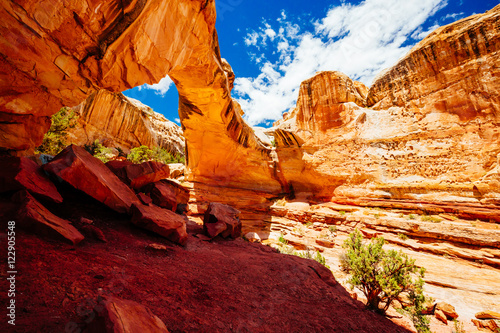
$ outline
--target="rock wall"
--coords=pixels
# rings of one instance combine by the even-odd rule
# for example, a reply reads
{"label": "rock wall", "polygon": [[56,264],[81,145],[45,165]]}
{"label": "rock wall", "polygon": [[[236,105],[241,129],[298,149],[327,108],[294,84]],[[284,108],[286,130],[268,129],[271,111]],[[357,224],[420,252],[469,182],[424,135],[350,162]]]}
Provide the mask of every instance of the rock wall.
{"label": "rock wall", "polygon": [[277,151],[285,177],[297,191],[308,191],[326,199],[334,197],[400,199],[432,202],[437,201],[496,204],[500,203],[500,176],[498,172],[500,156],[499,69],[499,37],[500,5],[485,14],[476,15],[439,29],[424,40],[396,65],[381,75],[370,89],[366,104],[372,108],[363,107],[363,96],[351,80],[335,72],[322,73],[303,83],[296,108],[277,124],[275,131]]}
{"label": "rock wall", "polygon": [[230,97],[231,82],[230,67],[221,60],[215,26],[215,0],[187,0],[165,1],[156,0],[98,1],[46,1],[28,0],[20,2],[8,0],[1,3],[0,44],[0,130],[9,134],[0,137],[0,148],[14,155],[28,155],[41,141],[49,126],[48,117],[64,106],[76,106],[93,92],[101,88],[116,92],[122,91],[145,83],[152,84],[169,74],[178,87],[180,103],[179,111],[187,144],[188,165],[191,171],[190,179],[223,186],[246,187],[275,192],[286,190],[287,186],[278,177],[271,151],[257,140],[251,128],[244,123],[237,104]]}
{"label": "rock wall", "polygon": [[104,90],[93,93],[82,103],[73,109],[78,114],[78,124],[68,132],[68,142],[81,146],[92,142],[97,139],[109,147],[119,147],[127,151],[132,148],[144,145],[151,147],[157,146],[165,149],[174,154],[184,154],[185,142],[182,131],[179,126],[168,120],[162,115],[155,112],[149,107],[136,100],[126,97],[120,93],[114,93]]}

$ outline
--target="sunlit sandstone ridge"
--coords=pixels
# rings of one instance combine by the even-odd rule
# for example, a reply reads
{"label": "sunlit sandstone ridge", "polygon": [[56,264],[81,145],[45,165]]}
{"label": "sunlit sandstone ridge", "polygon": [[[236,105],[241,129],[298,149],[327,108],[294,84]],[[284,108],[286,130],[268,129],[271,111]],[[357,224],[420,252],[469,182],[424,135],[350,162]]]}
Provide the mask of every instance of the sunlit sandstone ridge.
{"label": "sunlit sandstone ridge", "polygon": [[134,99],[129,98],[120,93],[113,93],[106,90],[99,90],[88,97],[84,102],[73,108],[78,118],[76,126],[68,130],[68,142],[82,146],[98,140],[108,147],[118,147],[127,152],[132,148],[144,145],[151,147],[160,147],[174,154],[184,154],[185,142],[182,131],[178,125],[168,120],[162,115],[155,112],[149,107]]}
{"label": "sunlit sandstone ridge", "polygon": [[302,83],[297,108],[285,115],[284,119],[276,123],[277,151],[285,178],[297,189],[328,198],[357,198],[361,197],[426,201],[445,201],[488,204],[499,203],[500,195],[499,170],[500,148],[500,42],[499,35],[500,5],[484,14],[470,17],[437,30],[412,49],[402,60],[379,76],[366,96],[361,86],[339,72],[323,72]]}
{"label": "sunlit sandstone ridge", "polygon": [[191,169],[191,179],[221,185],[228,185],[280,192],[288,187],[280,175],[270,149],[261,144],[252,131],[241,119],[239,108],[230,97],[231,86],[225,71],[230,67],[222,63],[215,28],[215,4],[214,0],[143,1],[43,1],[2,1],[3,12],[0,27],[0,92],[0,147],[11,154],[29,154],[41,141],[50,124],[48,117],[58,111],[60,107],[77,105],[99,87],[116,92],[146,83],[156,83],[168,73],[175,82],[180,93],[180,115],[187,143],[188,163]]}

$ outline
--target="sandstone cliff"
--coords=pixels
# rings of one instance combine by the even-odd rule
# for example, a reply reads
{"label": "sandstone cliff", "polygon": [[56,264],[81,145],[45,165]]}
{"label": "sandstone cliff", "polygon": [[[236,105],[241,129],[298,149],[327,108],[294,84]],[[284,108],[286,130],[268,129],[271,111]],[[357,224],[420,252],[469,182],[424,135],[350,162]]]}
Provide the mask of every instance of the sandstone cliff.
{"label": "sandstone cliff", "polygon": [[68,142],[82,146],[92,142],[97,139],[109,147],[119,147],[127,151],[132,148],[144,145],[151,147],[157,146],[165,149],[174,154],[184,154],[185,143],[182,131],[179,126],[168,120],[162,115],[155,112],[149,107],[136,100],[126,97],[120,93],[114,93],[104,90],[93,93],[82,103],[73,109],[78,116],[77,126],[68,132]]}
{"label": "sandstone cliff", "polygon": [[473,16],[437,30],[415,47],[397,65],[381,74],[370,89],[366,102],[354,82],[337,72],[321,73],[302,84],[296,109],[279,122],[275,131],[277,151],[285,177],[297,189],[325,197],[372,197],[390,199],[409,199],[419,201],[438,201],[480,203],[499,203],[500,186],[497,161],[500,150],[499,38],[500,5],[485,14]]}
{"label": "sandstone cliff", "polygon": [[3,11],[0,27],[0,88],[0,128],[6,135],[0,136],[0,149],[15,155],[29,154],[41,141],[49,126],[48,117],[64,106],[76,106],[93,92],[101,88],[116,92],[147,83],[152,84],[169,74],[179,90],[179,111],[187,144],[186,150],[190,179],[218,185],[255,188],[275,192],[286,190],[287,186],[279,175],[270,150],[259,142],[251,129],[242,119],[238,106],[230,97],[232,81],[230,66],[221,60],[215,28],[215,0],[139,1],[125,1],[119,2],[108,0],[93,2],[70,1],[66,2],[29,0],[21,3],[8,0],[1,3]]}

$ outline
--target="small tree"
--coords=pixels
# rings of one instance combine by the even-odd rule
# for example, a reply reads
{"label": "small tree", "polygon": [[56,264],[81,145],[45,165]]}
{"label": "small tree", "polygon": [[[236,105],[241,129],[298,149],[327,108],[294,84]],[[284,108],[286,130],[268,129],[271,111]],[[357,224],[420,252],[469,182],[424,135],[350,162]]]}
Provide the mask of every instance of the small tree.
{"label": "small tree", "polygon": [[351,286],[359,289],[363,292],[367,299],[367,306],[381,313],[385,313],[393,301],[403,292],[407,292],[420,311],[425,298],[422,293],[422,289],[424,282],[422,278],[425,272],[425,268],[420,268],[415,265],[415,260],[410,258],[405,254],[394,250],[384,251],[382,248],[385,242],[382,236],[365,245],[361,233],[356,229],[345,242],[343,247],[347,249],[342,265],[345,270],[352,275],[348,282]]}
{"label": "small tree", "polygon": [[148,161],[154,161],[161,162],[165,164],[176,163],[185,163],[185,158],[181,155],[173,155],[166,150],[159,147],[155,147],[152,149],[144,145],[142,146],[131,149],[130,153],[127,157],[128,160],[134,163],[142,163]]}

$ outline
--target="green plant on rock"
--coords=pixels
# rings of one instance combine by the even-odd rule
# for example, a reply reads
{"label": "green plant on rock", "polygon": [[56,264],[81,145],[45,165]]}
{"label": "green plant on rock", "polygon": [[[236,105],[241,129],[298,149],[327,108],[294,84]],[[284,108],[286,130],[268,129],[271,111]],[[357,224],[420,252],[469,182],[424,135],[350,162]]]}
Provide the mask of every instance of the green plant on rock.
{"label": "green plant on rock", "polygon": [[337,229],[337,227],[335,226],[329,226],[329,230],[332,234],[336,233]]}
{"label": "green plant on rock", "polygon": [[406,234],[400,233],[398,234],[398,238],[404,241],[408,240],[408,236]]}
{"label": "green plant on rock", "polygon": [[356,287],[364,293],[367,299],[367,307],[380,312],[385,313],[394,300],[402,293],[406,292],[414,296],[415,301],[420,302],[424,297],[422,291],[425,269],[417,267],[414,260],[409,258],[406,254],[394,250],[384,251],[383,246],[385,242],[384,238],[380,237],[376,238],[367,244],[363,244],[363,238],[360,232],[356,229],[345,242],[343,246],[346,250],[345,256],[342,261],[343,269],[348,272],[351,276],[348,282],[353,288]]}
{"label": "green plant on rock", "polygon": [[331,268],[326,264],[326,258],[317,250],[315,254],[316,255],[311,254],[311,253],[308,248],[305,252],[294,252],[293,254],[302,258],[313,260],[317,261],[319,263],[329,269]]}
{"label": "green plant on rock", "polygon": [[416,216],[412,214],[409,214],[408,217],[408,219],[413,220],[417,219],[416,218]]}
{"label": "green plant on rock", "polygon": [[150,148],[147,146],[143,145],[132,149],[127,157],[127,159],[130,161],[137,164],[149,161],[154,161],[161,162],[165,164],[178,163],[185,163],[185,157],[179,154],[174,155],[164,149],[159,147]]}
{"label": "green plant on rock", "polygon": [[108,162],[113,154],[113,152],[111,148],[106,147],[100,143],[100,141],[96,139],[95,141],[90,144],[86,144],[84,145],[84,149],[86,150],[92,155],[100,160],[104,163]]}
{"label": "green plant on rock", "polygon": [[53,155],[57,155],[61,151],[67,146],[67,133],[68,129],[74,128],[77,123],[77,116],[74,111],[67,107],[63,107],[55,114],[51,118],[51,125],[49,131],[45,134],[41,145],[37,148],[36,152],[46,154]]}

